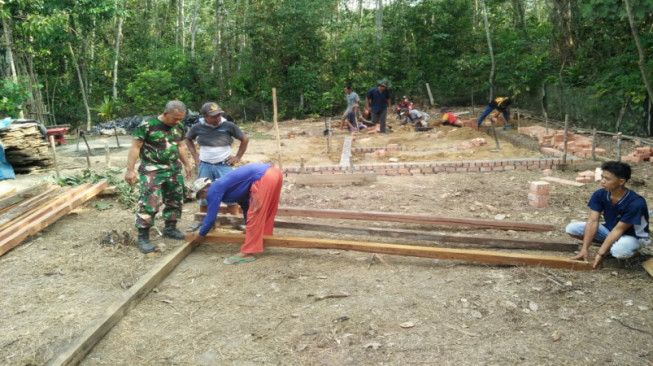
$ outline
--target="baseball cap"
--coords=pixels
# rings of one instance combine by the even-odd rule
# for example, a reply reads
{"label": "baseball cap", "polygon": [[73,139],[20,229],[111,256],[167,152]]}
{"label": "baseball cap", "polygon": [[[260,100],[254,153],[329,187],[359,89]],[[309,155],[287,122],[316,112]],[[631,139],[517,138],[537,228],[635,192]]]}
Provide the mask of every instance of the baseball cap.
{"label": "baseball cap", "polygon": [[195,197],[198,198],[198,195],[202,190],[211,185],[211,180],[207,178],[200,178],[196,180],[195,180],[193,184],[193,189]]}
{"label": "baseball cap", "polygon": [[212,102],[206,102],[202,107],[200,112],[202,115],[215,116],[224,113],[216,103]]}
{"label": "baseball cap", "polygon": [[377,85],[382,86],[388,87],[389,84],[387,80],[383,79],[378,81]]}

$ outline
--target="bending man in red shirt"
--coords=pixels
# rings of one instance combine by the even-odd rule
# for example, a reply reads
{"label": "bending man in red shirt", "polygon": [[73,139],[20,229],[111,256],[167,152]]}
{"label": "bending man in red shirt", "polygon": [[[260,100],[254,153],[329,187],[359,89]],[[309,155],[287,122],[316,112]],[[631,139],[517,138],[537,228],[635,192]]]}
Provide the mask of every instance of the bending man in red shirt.
{"label": "bending man in red shirt", "polygon": [[245,241],[239,253],[224,260],[224,264],[235,264],[253,261],[257,258],[253,254],[263,252],[263,235],[273,235],[274,221],[278,206],[283,179],[281,171],[271,164],[253,163],[235,169],[213,182],[204,177],[195,181],[194,186],[197,198],[206,198],[208,204],[206,216],[199,231],[191,242],[199,242],[211,230],[216,220],[221,202],[236,202],[241,206],[246,226]]}

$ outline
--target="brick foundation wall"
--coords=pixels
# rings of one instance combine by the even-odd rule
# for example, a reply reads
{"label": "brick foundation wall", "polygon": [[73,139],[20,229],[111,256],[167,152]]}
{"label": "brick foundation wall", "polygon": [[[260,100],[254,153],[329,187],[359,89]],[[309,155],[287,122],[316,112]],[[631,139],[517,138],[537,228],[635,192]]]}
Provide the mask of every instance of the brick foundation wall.
{"label": "brick foundation wall", "polygon": [[[331,165],[313,166],[305,167],[305,174],[339,174],[362,173],[374,173],[378,175],[385,175],[394,176],[399,175],[408,176],[447,173],[462,173],[495,172],[517,170],[535,170],[556,169],[558,165],[563,163],[559,158],[548,158],[544,159],[536,158],[526,159],[487,160],[481,161],[462,161],[416,162],[409,162],[366,164],[354,165],[353,171],[351,167],[345,167],[338,165]],[[284,167],[284,175],[289,176],[300,174],[300,167]],[[581,161],[568,158],[567,163],[571,163]]]}

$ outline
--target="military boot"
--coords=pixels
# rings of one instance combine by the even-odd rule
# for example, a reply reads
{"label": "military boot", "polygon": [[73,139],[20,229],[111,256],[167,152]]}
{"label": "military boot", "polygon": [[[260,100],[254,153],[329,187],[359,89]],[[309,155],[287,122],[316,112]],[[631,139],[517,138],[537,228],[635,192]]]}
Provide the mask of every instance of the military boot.
{"label": "military boot", "polygon": [[144,254],[154,252],[155,249],[149,238],[149,233],[150,229],[148,228],[139,228],[138,231],[138,236],[137,245],[140,251]]}
{"label": "military boot", "polygon": [[164,237],[172,238],[175,239],[179,240],[183,240],[185,239],[185,235],[176,228],[177,221],[165,221],[165,227],[162,233]]}

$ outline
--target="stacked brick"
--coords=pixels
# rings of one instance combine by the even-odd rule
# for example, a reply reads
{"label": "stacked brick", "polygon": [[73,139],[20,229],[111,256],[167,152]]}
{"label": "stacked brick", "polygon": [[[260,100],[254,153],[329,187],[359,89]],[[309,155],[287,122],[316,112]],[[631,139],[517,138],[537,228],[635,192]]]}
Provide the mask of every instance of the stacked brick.
{"label": "stacked brick", "polygon": [[590,183],[595,181],[596,179],[596,172],[594,171],[589,170],[587,171],[579,172],[577,177],[575,179],[576,182],[583,183]]}
{"label": "stacked brick", "polygon": [[534,170],[555,169],[560,162],[558,159],[551,158],[547,159],[530,158],[526,159],[489,160],[481,161],[448,161],[426,162],[396,162],[372,164],[359,164],[354,166],[354,168],[335,165],[307,166],[303,168],[299,166],[291,167],[285,167],[283,172],[287,176],[299,174],[339,174],[362,173],[374,173],[378,175],[408,175],[406,176],[437,174],[442,173],[482,173],[497,172],[517,170]]}
{"label": "stacked brick", "polygon": [[462,141],[453,145],[458,149],[470,149],[476,147],[487,145],[487,141],[483,138],[474,138],[476,139]]}
{"label": "stacked brick", "polygon": [[638,163],[643,162],[653,162],[652,155],[653,157],[653,147],[648,146],[644,147],[640,147],[636,148],[636,151],[621,158],[622,162],[634,162]]}
{"label": "stacked brick", "polygon": [[530,190],[528,194],[528,201],[530,206],[537,207],[548,207],[549,188],[550,186],[548,182],[540,181],[530,182]]}
{"label": "stacked brick", "polygon": [[370,153],[366,153],[365,156],[366,159],[377,159],[382,157],[386,155],[388,151],[400,151],[404,150],[404,147],[397,144],[389,144],[385,147],[381,147],[359,148],[352,148],[352,152],[373,151]]}
{"label": "stacked brick", "polygon": [[[541,147],[543,152],[555,155],[559,155],[558,151],[564,151],[564,130],[550,130],[547,135],[545,128],[540,126],[533,126],[529,127],[519,127],[519,133],[524,134],[537,139]],[[567,153],[574,156],[584,158],[591,158],[592,154],[592,143],[589,137],[568,132],[567,135]],[[595,148],[595,154],[599,156],[605,155],[605,149],[599,148]]]}

